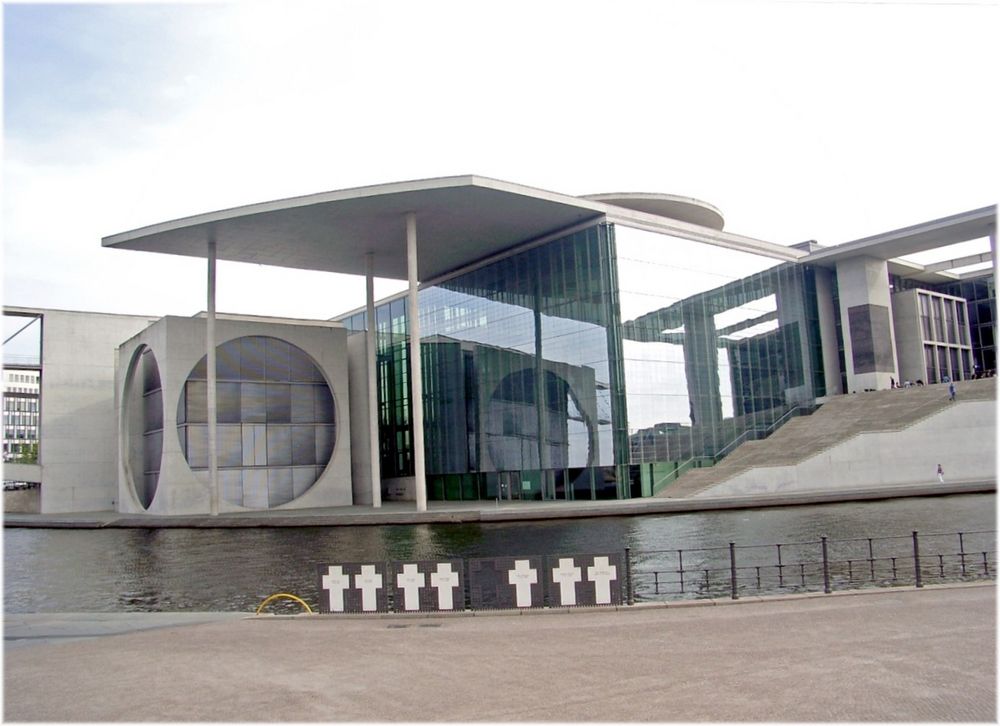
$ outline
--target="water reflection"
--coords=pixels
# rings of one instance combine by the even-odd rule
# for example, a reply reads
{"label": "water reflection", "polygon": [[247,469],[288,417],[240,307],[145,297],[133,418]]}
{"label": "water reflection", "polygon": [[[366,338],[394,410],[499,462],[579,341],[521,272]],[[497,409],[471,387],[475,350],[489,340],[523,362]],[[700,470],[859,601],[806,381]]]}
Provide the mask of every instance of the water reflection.
{"label": "water reflection", "polygon": [[[291,592],[316,605],[315,565],[325,562],[478,557],[616,551],[631,546],[637,568],[655,566],[660,551],[684,549],[690,552],[684,567],[701,567],[715,556],[694,551],[712,547],[725,554],[730,540],[741,544],[814,541],[822,534],[836,540],[897,535],[905,539],[916,528],[929,537],[931,533],[995,529],[995,495],[985,494],[752,510],[512,523],[287,528],[120,530],[71,530],[5,529],[4,586],[5,612],[233,610],[249,611],[274,592]],[[981,544],[968,542],[970,551]]]}

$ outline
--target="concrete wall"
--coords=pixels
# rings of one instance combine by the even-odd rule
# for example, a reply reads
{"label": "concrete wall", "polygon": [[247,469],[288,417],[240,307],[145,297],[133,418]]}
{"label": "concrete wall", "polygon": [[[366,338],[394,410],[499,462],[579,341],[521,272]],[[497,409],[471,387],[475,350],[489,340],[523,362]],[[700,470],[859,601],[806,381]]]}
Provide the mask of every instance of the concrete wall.
{"label": "concrete wall", "polygon": [[[206,352],[206,319],[167,317],[120,345],[120,363],[116,386],[120,408],[124,412],[127,406],[121,403],[129,386],[128,374],[130,362],[144,345],[153,351],[161,378],[163,403],[163,439],[159,480],[154,497],[148,509],[143,508],[136,496],[128,457],[129,435],[126,416],[118,417],[121,423],[118,433],[122,454],[118,471],[119,511],[161,514],[187,514],[206,513],[211,509],[208,471],[195,472],[188,465],[177,434],[178,404],[183,386],[191,372]],[[294,499],[273,509],[343,506],[352,505],[351,478],[351,419],[349,406],[346,331],[336,324],[249,319],[218,318],[216,325],[216,344],[245,336],[272,336],[293,344],[309,355],[322,372],[333,394],[335,408],[336,440],[329,464],[314,485]],[[247,509],[230,503],[220,496],[219,512],[242,511]]]}
{"label": "concrete wall", "polygon": [[898,379],[886,261],[870,257],[860,256],[839,261],[836,268],[840,307],[840,316],[844,341],[848,392],[889,389],[891,377]]}
{"label": "concrete wall", "polygon": [[927,380],[923,340],[919,310],[917,290],[912,289],[893,294],[891,298],[898,359],[899,382],[907,381]]}
{"label": "concrete wall", "polygon": [[352,448],[351,467],[353,503],[357,505],[369,505],[373,503],[370,445],[367,355],[366,350],[366,334],[358,333],[347,337],[347,345],[349,376],[349,398],[351,414],[351,444]]}
{"label": "concrete wall", "polygon": [[62,311],[42,311],[42,353],[40,438],[39,455],[42,468],[41,513],[114,510],[117,498],[117,432],[115,402],[116,347],[122,341],[134,335],[156,319],[150,317]]}
{"label": "concrete wall", "polygon": [[996,479],[996,401],[960,401],[902,431],[863,433],[793,466],[761,467],[749,470],[696,495],[700,497],[716,497],[808,491],[820,491],[937,482],[936,469],[939,463],[943,466],[946,481],[981,480]]}
{"label": "concrete wall", "polygon": [[3,496],[4,512],[17,513],[27,513],[36,514],[40,512],[40,489],[37,485],[28,489],[4,491]]}
{"label": "concrete wall", "polygon": [[39,483],[42,481],[41,476],[41,466],[37,464],[27,464],[21,463],[5,462],[3,465],[3,478],[6,480]]}

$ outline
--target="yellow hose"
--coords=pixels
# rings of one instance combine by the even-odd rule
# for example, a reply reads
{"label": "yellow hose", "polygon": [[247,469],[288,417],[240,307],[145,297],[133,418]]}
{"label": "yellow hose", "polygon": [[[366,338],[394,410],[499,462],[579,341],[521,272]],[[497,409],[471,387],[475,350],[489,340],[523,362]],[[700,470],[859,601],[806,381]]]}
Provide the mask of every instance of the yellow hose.
{"label": "yellow hose", "polygon": [[290,599],[302,605],[308,613],[313,614],[313,612],[308,604],[300,598],[292,594],[286,593],[276,593],[267,597],[259,606],[255,614],[259,615],[265,606],[272,601],[276,599],[283,598]]}

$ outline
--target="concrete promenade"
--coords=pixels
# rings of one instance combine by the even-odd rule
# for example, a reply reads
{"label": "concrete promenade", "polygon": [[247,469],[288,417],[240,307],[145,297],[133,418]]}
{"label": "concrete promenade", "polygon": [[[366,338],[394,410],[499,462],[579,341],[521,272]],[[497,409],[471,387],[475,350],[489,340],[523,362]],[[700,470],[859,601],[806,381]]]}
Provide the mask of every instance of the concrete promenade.
{"label": "concrete promenade", "polygon": [[996,721],[996,587],[991,583],[799,596],[662,604],[619,609],[429,615],[255,617],[237,614],[8,615],[5,621],[4,719],[16,721],[794,721]]}
{"label": "concrete promenade", "polygon": [[923,482],[907,485],[762,495],[702,498],[696,497],[674,499],[658,497],[624,500],[584,501],[495,501],[485,500],[466,502],[430,501],[426,512],[417,512],[413,502],[386,502],[382,507],[352,506],[318,509],[283,509],[222,513],[214,517],[207,515],[186,515],[164,516],[123,514],[112,511],[58,514],[36,514],[4,513],[4,525],[10,527],[78,528],[261,527],[332,526],[472,522],[495,522],[674,513],[828,503],[970,493],[996,492],[996,479],[945,483]]}

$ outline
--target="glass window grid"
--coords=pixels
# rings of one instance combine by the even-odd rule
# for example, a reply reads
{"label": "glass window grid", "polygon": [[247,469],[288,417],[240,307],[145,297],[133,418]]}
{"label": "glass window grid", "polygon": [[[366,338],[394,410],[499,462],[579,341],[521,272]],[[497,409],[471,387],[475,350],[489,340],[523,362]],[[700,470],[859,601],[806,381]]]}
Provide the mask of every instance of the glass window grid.
{"label": "glass window grid", "polygon": [[[475,346],[490,344],[531,356],[540,351],[545,361],[560,360],[597,371],[599,388],[592,394],[602,421],[594,435],[567,432],[567,440],[602,442],[601,457],[613,454],[607,462],[627,461],[637,449],[624,423],[624,403],[616,403],[610,380],[617,374],[615,390],[625,393],[621,346],[615,328],[623,321],[612,312],[607,298],[617,296],[619,270],[614,261],[614,227],[599,224],[593,228],[507,258],[420,291],[425,430],[430,498],[475,490],[478,497],[490,498],[492,471],[482,471],[482,433],[475,384],[485,376],[504,377],[492,364],[476,359]],[[745,380],[735,391],[716,383],[731,412],[737,400],[756,416],[758,408],[779,398],[763,391],[775,389],[780,378],[786,386],[811,384],[814,396],[825,393],[813,272],[787,267],[770,273],[775,291],[788,290],[804,300],[797,318],[783,331],[757,343],[734,343],[732,352],[745,349],[736,365]],[[407,381],[405,298],[379,306],[376,313],[378,331],[380,441],[384,476],[412,476]],[[542,496],[557,496],[586,488],[565,483],[565,469],[544,469]],[[601,485],[614,480],[618,496],[640,491],[640,484],[613,467],[615,476],[600,475]],[[747,279],[733,287],[736,298],[757,299],[762,279]],[[486,477],[474,487],[445,483],[441,476]],[[726,284],[734,281],[712,267],[702,277]],[[763,270],[780,266],[778,261],[750,255]],[[522,433],[519,439],[538,447],[538,435]],[[537,465],[538,457],[522,453],[522,465]],[[713,445],[736,431],[722,431],[711,437]],[[683,362],[669,361],[665,370],[683,370]],[[541,316],[542,338],[537,342],[535,324]],[[758,391],[761,379],[773,381]],[[581,467],[593,471],[604,467]],[[597,488],[587,488],[596,497]]]}
{"label": "glass window grid", "polygon": [[[250,508],[265,508],[279,506],[299,496],[315,483],[332,456],[336,433],[334,400],[319,369],[305,353],[291,344],[269,336],[245,336],[220,345],[217,357],[217,443],[219,455],[220,489],[225,501]],[[206,358],[201,359],[185,383],[178,406],[178,434],[187,462],[196,473],[208,469],[208,448]]]}
{"label": "glass window grid", "polygon": [[[825,394],[814,273],[810,269],[747,253],[719,249],[691,241],[669,239],[652,244],[660,236],[619,228],[616,232],[626,349],[625,364],[632,463],[675,460],[718,454],[739,437],[763,431],[798,402],[810,406],[816,396]],[[781,326],[761,326],[757,335],[725,340],[713,326],[722,313],[744,309],[747,322],[773,313],[762,305],[769,296],[776,300]],[[658,356],[649,346],[661,348]]]}

